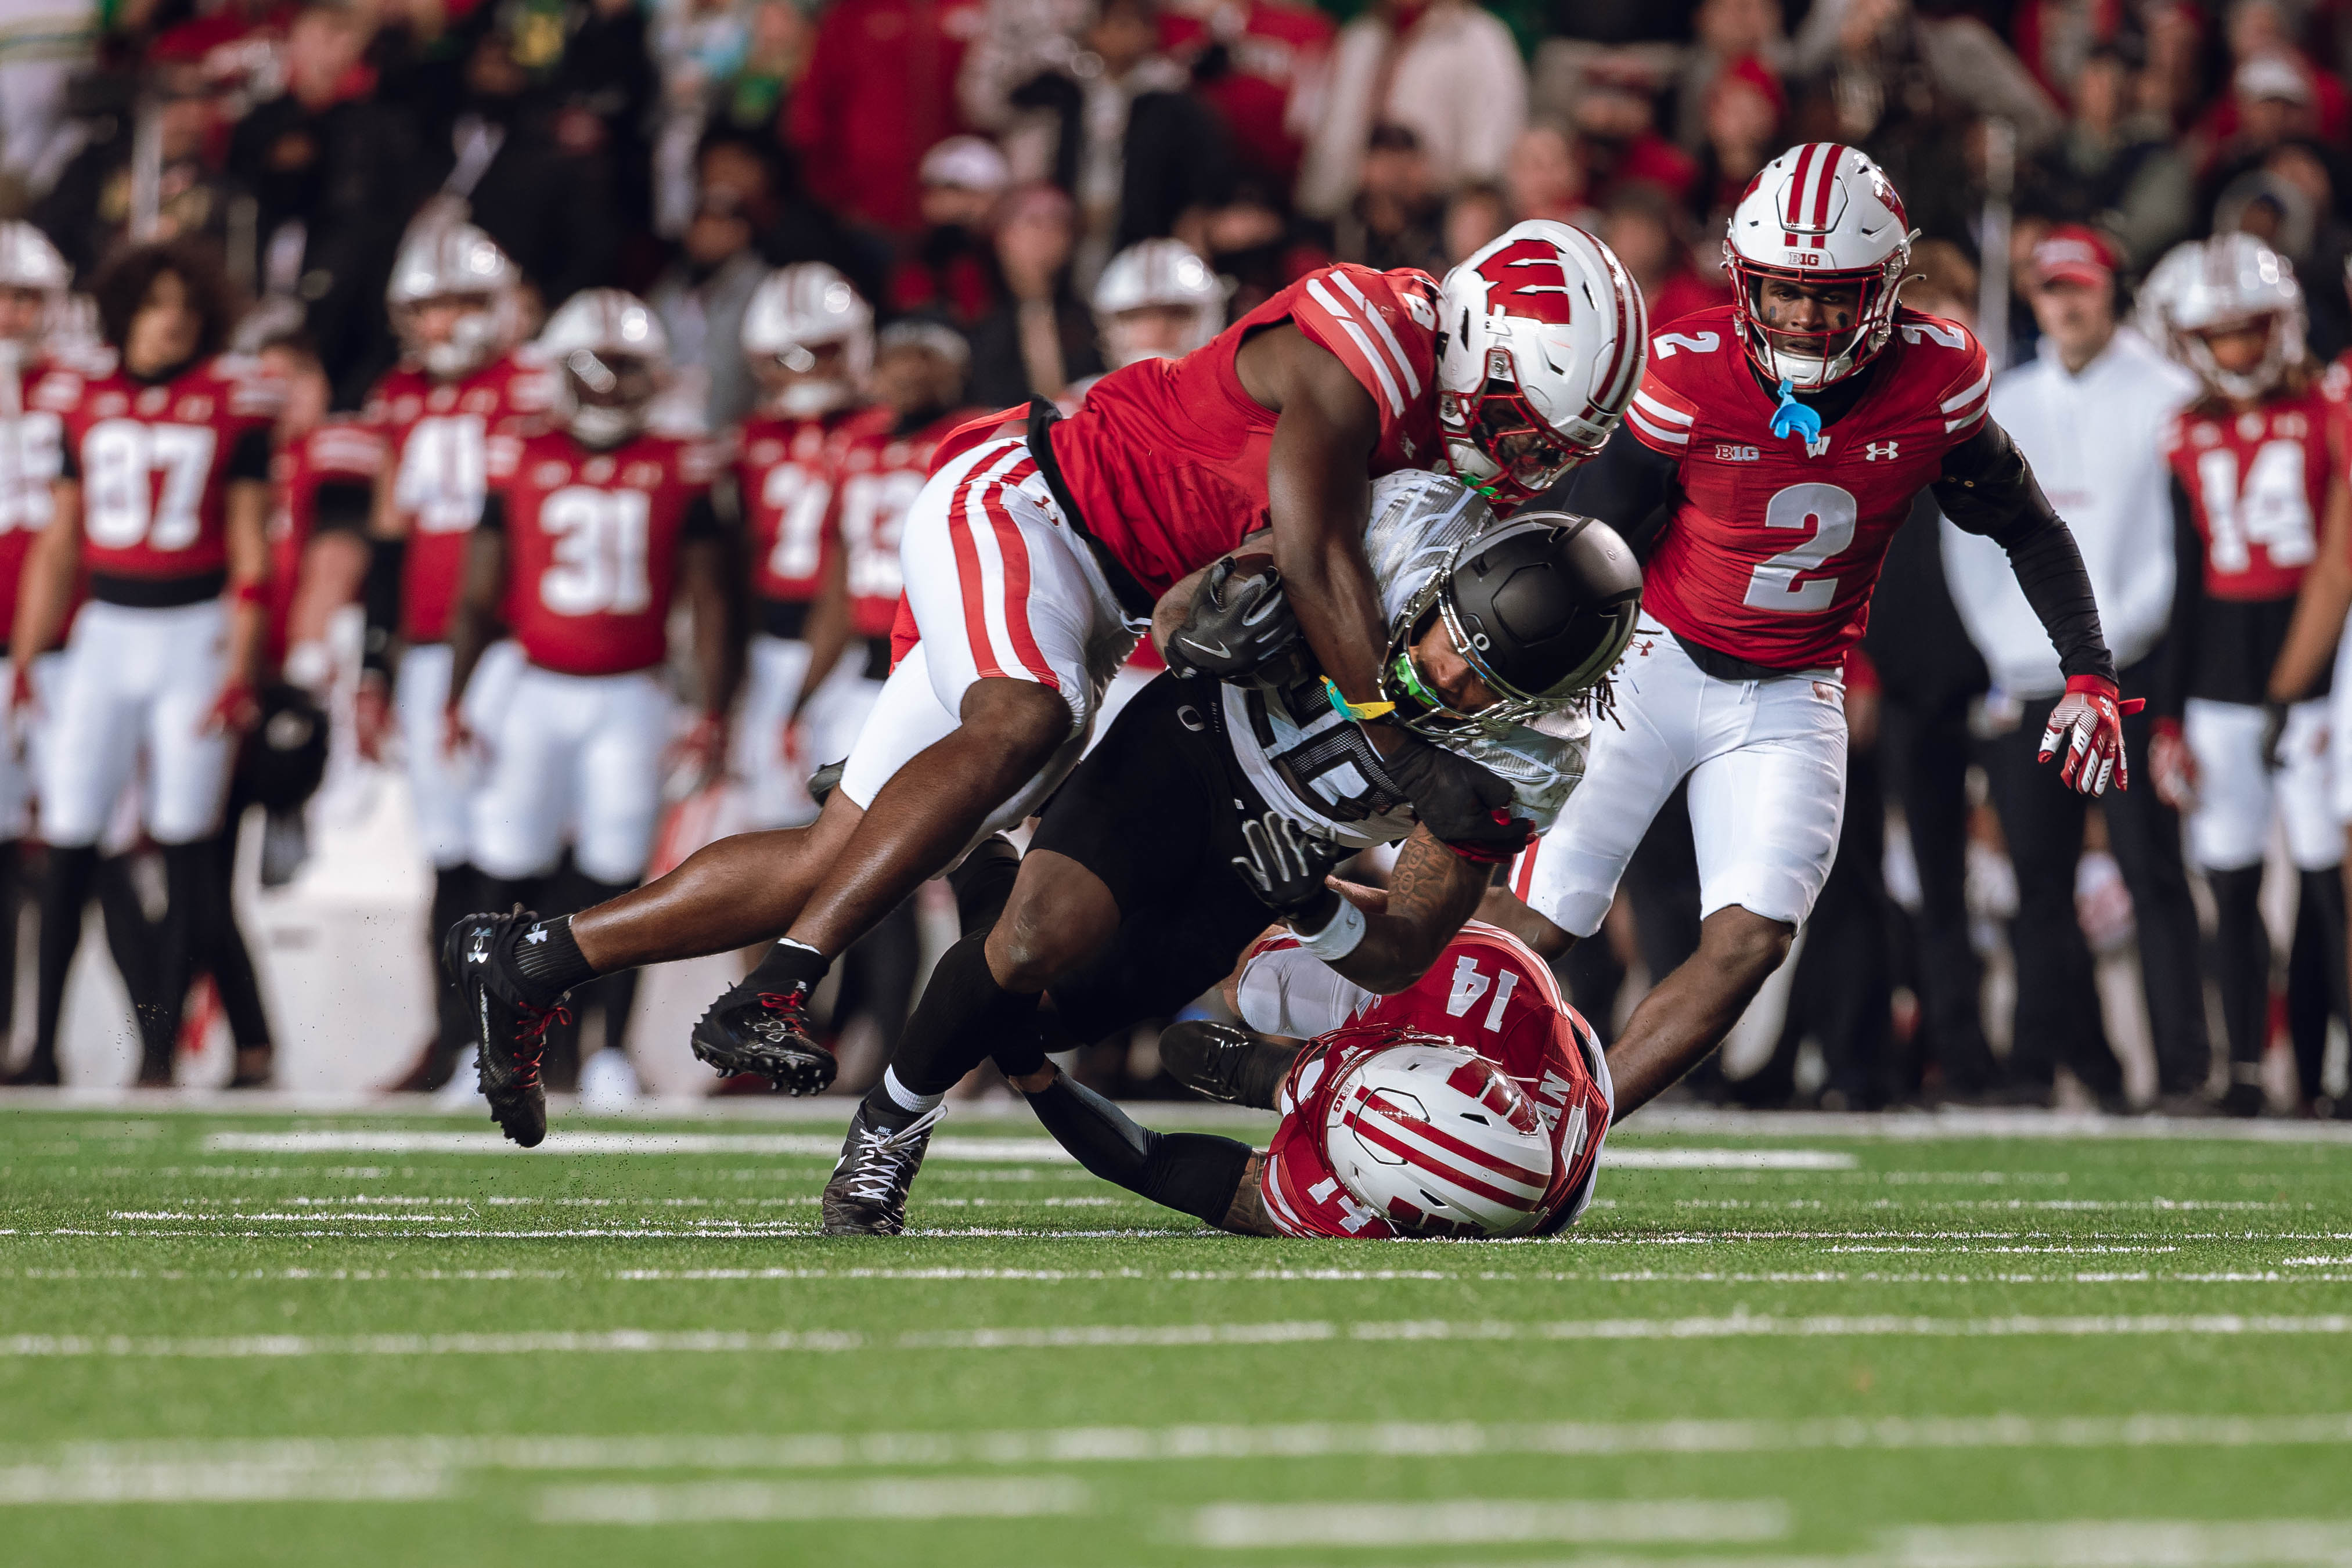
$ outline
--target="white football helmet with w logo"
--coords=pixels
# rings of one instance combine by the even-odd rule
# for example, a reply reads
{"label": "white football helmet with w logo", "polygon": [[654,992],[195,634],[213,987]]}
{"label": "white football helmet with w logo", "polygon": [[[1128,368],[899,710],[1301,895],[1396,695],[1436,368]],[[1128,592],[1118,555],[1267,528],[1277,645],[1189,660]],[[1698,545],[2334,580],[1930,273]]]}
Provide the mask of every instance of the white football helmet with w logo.
{"label": "white football helmet with w logo", "polygon": [[1647,334],[1646,308],[1638,287],[1606,245],[1578,228],[1549,219],[1518,223],[1447,273],[1439,294],[1437,350],[1438,415],[1453,475],[1502,506],[1513,505],[1539,494],[1600,450],[1616,426],[1643,371]]}
{"label": "white football helmet with w logo", "polygon": [[[2195,248],[2195,262],[2178,277],[2165,307],[2178,354],[2211,387],[2231,398],[2256,400],[2278,385],[2290,368],[2307,357],[2305,297],[2291,263],[2251,234],[2231,233],[2212,236]],[[2248,371],[2223,370],[2212,353],[2208,334],[2238,329],[2259,329],[2266,336],[2263,359]]]}
{"label": "white football helmet with w logo", "polygon": [[[1911,232],[1900,196],[1875,162],[1856,149],[1833,143],[1810,143],[1788,150],[1758,172],[1734,210],[1723,254],[1734,287],[1734,327],[1752,362],[1773,382],[1788,381],[1799,391],[1817,390],[1854,373],[1883,350],[1892,334],[1898,291],[1910,258]],[[1768,280],[1858,287],[1857,308],[1852,320],[1822,332],[1801,333],[1765,326],[1760,292]]]}
{"label": "white football helmet with w logo", "polygon": [[1362,1056],[1346,1069],[1328,1103],[1322,1139],[1328,1167],[1350,1194],[1407,1235],[1507,1237],[1525,1234],[1542,1221],[1558,1156],[1549,1133],[1522,1088],[1498,1064],[1439,1036],[1400,1030],[1394,1043]]}

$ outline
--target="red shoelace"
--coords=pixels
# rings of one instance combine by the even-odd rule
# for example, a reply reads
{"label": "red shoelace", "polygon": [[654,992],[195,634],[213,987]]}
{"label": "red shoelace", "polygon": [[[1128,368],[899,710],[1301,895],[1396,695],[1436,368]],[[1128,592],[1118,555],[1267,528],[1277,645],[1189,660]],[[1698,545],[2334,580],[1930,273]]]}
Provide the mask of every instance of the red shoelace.
{"label": "red shoelace", "polygon": [[510,1053],[520,1070],[520,1086],[528,1087],[537,1083],[548,1030],[560,1024],[567,1026],[573,1020],[567,1008],[560,1004],[546,1009],[522,1009],[523,1020],[517,1033],[517,1048]]}

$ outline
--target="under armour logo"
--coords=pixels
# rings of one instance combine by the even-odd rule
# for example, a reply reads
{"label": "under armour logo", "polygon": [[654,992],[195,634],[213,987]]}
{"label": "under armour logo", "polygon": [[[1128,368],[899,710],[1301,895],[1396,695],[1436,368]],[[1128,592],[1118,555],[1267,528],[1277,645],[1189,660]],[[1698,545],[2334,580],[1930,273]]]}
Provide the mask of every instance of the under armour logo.
{"label": "under armour logo", "polygon": [[538,926],[531,929],[523,938],[525,945],[536,945],[542,944],[549,940],[549,934],[545,926]]}
{"label": "under armour logo", "polygon": [[479,964],[487,961],[488,954],[488,939],[487,932],[478,932],[467,955],[467,961],[471,964]]}
{"label": "under armour logo", "polygon": [[1897,457],[1898,442],[1891,440],[1884,443],[1871,442],[1865,444],[1865,457],[1867,461],[1875,461],[1882,458],[1892,460]]}

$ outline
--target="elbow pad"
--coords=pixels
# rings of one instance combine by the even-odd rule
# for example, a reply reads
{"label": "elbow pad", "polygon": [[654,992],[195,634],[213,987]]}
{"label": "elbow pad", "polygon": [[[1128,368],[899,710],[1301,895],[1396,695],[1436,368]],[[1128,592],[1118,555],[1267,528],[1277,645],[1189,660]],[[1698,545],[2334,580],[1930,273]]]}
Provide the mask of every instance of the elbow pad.
{"label": "elbow pad", "polygon": [[1961,530],[1990,538],[2007,549],[2059,519],[2021,451],[2006,430],[1989,417],[1975,435],[1946,455],[1942,475],[1932,486],[1944,514]]}

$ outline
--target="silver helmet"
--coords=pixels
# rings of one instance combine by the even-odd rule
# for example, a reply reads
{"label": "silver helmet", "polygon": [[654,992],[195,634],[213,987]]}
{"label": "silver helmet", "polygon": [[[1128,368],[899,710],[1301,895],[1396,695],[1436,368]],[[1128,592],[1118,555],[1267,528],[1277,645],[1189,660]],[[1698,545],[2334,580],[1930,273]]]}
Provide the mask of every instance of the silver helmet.
{"label": "silver helmet", "polygon": [[669,350],[666,332],[657,316],[642,301],[623,290],[593,287],[572,296],[551,318],[535,346],[553,376],[552,413],[583,444],[601,449],[618,445],[645,429],[651,405],[669,377]]}
{"label": "silver helmet", "polygon": [[24,221],[0,222],[0,287],[41,294],[46,305],[30,336],[34,341],[48,334],[58,323],[71,278],[71,268],[41,230]]}
{"label": "silver helmet", "polygon": [[[386,294],[389,314],[405,352],[437,380],[455,380],[477,370],[510,346],[520,334],[521,312],[517,268],[504,252],[479,228],[430,212],[412,225],[397,251]],[[424,342],[417,320],[418,309],[430,301],[454,298],[470,302],[446,340],[432,343]]]}
{"label": "silver helmet", "polygon": [[[2276,387],[2289,368],[2306,359],[2305,298],[2289,262],[2252,235],[2235,233],[2214,235],[2200,246],[2197,267],[2183,279],[2168,312],[2184,361],[2216,391],[2234,399],[2257,399]],[[2211,331],[2259,326],[2267,335],[2263,359],[2244,372],[2223,370],[2214,359],[2206,334]]]}
{"label": "silver helmet", "polygon": [[[1148,358],[1180,358],[1207,344],[1223,327],[1227,287],[1199,255],[1179,239],[1160,238],[1142,241],[1113,256],[1097,281],[1091,302],[1105,360],[1113,370]],[[1187,313],[1179,341],[1171,346],[1139,342],[1129,313],[1154,308]]]}
{"label": "silver helmet", "polygon": [[[796,418],[816,418],[854,402],[863,394],[875,358],[874,312],[845,276],[825,263],[811,262],[787,266],[771,274],[754,292],[746,308],[741,336],[741,350],[756,374],[777,370],[793,372],[793,378],[773,392],[763,391],[777,412]],[[844,349],[845,372],[841,379],[814,380],[806,375],[817,364],[813,350],[836,344]]]}

